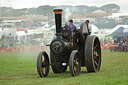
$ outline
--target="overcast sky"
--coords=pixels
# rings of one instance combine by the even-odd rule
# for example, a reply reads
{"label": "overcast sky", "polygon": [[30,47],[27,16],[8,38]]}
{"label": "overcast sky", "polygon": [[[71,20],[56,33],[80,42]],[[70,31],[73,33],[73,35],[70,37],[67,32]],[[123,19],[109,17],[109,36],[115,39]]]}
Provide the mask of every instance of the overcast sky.
{"label": "overcast sky", "polygon": [[77,5],[84,5],[93,6],[97,6],[99,7],[106,4],[110,3],[114,3],[119,5],[121,9],[121,12],[127,12],[128,14],[128,0],[0,0],[1,7],[2,6],[4,6],[16,8],[16,9],[23,8],[37,7],[41,5],[74,5],[72,6]]}

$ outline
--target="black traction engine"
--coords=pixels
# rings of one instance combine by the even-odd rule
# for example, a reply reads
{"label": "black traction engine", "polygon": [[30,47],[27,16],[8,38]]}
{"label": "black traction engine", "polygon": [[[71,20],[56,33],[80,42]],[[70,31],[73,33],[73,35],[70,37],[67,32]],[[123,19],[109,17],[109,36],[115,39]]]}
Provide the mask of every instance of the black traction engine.
{"label": "black traction engine", "polygon": [[[56,29],[56,36],[52,41],[50,45],[50,57],[48,55],[45,51],[41,51],[38,56],[37,61],[37,70],[40,77],[47,77],[49,73],[50,65],[54,73],[59,73],[66,72],[67,68],[68,65],[69,67],[69,69],[72,76],[76,76],[80,74],[81,68],[81,66],[86,67],[88,72],[97,72],[100,70],[101,62],[101,49],[99,40],[97,36],[90,36],[87,30],[86,31],[87,27],[86,23],[82,23],[79,30],[70,30],[62,28],[61,23],[61,21],[62,9],[55,9],[54,11],[55,15]],[[50,62],[49,59],[49,57],[50,58]]]}

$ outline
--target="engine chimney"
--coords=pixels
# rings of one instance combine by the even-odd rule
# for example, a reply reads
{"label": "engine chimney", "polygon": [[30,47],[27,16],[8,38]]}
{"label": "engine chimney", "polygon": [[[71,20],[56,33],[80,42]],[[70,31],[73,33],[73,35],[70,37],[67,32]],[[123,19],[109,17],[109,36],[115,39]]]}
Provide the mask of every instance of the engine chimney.
{"label": "engine chimney", "polygon": [[62,20],[61,19],[61,15],[63,10],[61,9],[56,9],[54,10],[53,10],[55,14],[55,18],[56,28],[56,34],[57,38],[62,38],[62,25],[61,27],[62,23],[61,25]]}

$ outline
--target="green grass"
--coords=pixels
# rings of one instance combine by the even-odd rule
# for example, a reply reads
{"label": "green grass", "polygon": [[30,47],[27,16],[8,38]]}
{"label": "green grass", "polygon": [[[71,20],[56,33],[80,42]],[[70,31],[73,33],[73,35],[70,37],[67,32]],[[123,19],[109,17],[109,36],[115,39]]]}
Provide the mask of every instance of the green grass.
{"label": "green grass", "polygon": [[101,69],[99,72],[95,73],[87,73],[87,71],[85,67],[82,67],[82,70],[79,76],[73,77],[72,78],[68,68],[67,73],[55,74],[52,71],[52,69],[50,69],[50,73],[49,73],[48,77],[44,78],[40,78],[37,72],[36,66],[37,60],[37,56],[39,52],[40,51],[34,51],[28,52],[30,51],[22,52],[16,52],[0,53],[0,85],[4,85],[2,84],[9,85],[128,85],[128,52],[111,52],[108,50],[102,50],[102,62]]}

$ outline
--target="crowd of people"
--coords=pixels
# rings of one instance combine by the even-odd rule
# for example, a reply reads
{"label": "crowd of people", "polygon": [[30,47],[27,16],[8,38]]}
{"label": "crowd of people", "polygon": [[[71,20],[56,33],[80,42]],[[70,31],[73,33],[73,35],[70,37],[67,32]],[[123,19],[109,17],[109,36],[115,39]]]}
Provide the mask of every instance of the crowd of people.
{"label": "crowd of people", "polygon": [[103,41],[101,45],[102,49],[105,49],[115,50],[122,51],[126,51],[127,50],[128,52],[128,37],[124,37],[126,38],[114,38],[113,40],[111,39],[106,39],[108,40],[103,43]]}
{"label": "crowd of people", "polygon": [[0,48],[2,48],[7,47],[5,48],[13,47],[14,46],[13,42],[10,42],[8,43],[4,41],[0,42],[2,43]]}
{"label": "crowd of people", "polygon": [[128,38],[121,38],[119,42],[117,38],[115,38],[114,41],[114,43],[118,43],[118,48],[119,48],[124,45],[128,45]]}

